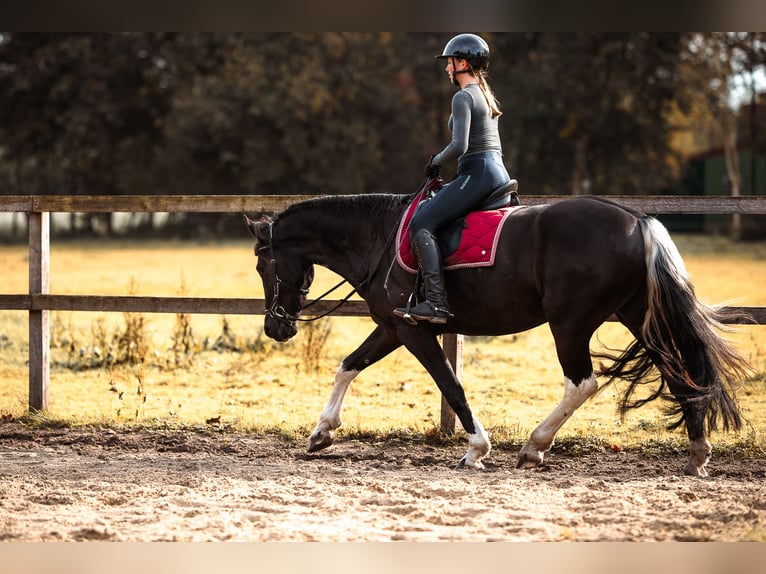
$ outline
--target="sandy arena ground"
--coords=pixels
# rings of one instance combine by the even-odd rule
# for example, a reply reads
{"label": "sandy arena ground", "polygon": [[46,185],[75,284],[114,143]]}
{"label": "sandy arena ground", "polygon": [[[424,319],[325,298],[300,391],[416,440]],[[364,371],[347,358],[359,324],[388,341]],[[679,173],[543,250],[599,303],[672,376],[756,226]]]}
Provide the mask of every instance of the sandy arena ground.
{"label": "sandy arena ground", "polygon": [[307,455],[304,445],[278,438],[226,433],[157,432],[129,430],[30,429],[14,422],[0,423],[0,540],[11,541],[476,541],[721,541],[766,540],[766,460],[712,459],[708,479],[683,477],[684,455],[656,459],[609,451],[585,456],[551,455],[542,469],[521,471],[514,468],[516,453],[495,449],[486,462],[486,471],[454,471],[453,466],[464,453],[465,447],[341,440],[324,453]]}

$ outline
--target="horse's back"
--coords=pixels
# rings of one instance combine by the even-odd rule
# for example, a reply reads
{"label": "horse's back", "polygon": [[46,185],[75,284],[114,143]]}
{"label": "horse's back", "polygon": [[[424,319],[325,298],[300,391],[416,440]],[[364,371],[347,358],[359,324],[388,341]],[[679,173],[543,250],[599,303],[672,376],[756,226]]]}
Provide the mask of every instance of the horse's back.
{"label": "horse's back", "polygon": [[538,245],[538,249],[545,250],[555,249],[565,253],[580,255],[579,260],[586,256],[599,258],[608,256],[617,252],[622,256],[626,255],[625,250],[639,248],[634,254],[643,257],[643,245],[637,221],[641,214],[626,208],[612,201],[597,197],[583,196],[576,197],[540,207],[529,215],[531,220],[520,226]]}
{"label": "horse's back", "polygon": [[570,313],[579,305],[587,306],[586,302],[605,301],[611,309],[603,311],[607,316],[640,289],[645,278],[644,246],[638,221],[640,214],[611,201],[583,195],[548,205],[531,207],[510,220],[510,232],[505,240],[510,250],[523,248],[529,251],[525,264],[532,265],[534,282],[549,321]]}

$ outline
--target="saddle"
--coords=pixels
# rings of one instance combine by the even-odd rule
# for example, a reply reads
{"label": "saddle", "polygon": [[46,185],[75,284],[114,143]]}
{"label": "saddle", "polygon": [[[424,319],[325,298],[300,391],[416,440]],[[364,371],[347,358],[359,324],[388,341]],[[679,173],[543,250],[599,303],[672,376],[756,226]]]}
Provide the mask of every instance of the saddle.
{"label": "saddle", "polygon": [[[519,207],[518,191],[518,183],[515,179],[497,189],[474,211],[441,229],[437,234],[437,238],[442,256],[444,271],[464,268],[493,266],[499,237],[509,215]],[[402,268],[411,273],[416,274],[418,269],[417,259],[411,249],[409,227],[410,220],[423,201],[427,201],[437,193],[444,184],[440,177],[427,182],[404,213],[397,232],[397,261]]]}

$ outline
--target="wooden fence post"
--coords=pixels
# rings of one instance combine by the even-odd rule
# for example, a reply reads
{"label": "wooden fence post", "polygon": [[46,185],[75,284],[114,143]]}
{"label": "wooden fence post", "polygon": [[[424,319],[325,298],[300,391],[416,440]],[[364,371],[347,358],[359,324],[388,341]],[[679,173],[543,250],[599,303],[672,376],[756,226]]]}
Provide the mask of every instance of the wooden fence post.
{"label": "wooden fence post", "polygon": [[[49,311],[32,308],[29,312],[29,409],[41,411],[48,408],[49,394],[50,366]],[[50,242],[50,214],[46,212],[29,212],[29,290],[30,300],[34,302],[34,295],[49,294]]]}
{"label": "wooden fence post", "polygon": [[[458,379],[462,379],[463,355],[463,350],[464,336],[460,334],[448,333],[443,334],[443,347],[446,355]],[[454,412],[442,395],[441,404],[441,411],[440,428],[441,432],[447,435],[454,434],[456,426],[456,417]]]}

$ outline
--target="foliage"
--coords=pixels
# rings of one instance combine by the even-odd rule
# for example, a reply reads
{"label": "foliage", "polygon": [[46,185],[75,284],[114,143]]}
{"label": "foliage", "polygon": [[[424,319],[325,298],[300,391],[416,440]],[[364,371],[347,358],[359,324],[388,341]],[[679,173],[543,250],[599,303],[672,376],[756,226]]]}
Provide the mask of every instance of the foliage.
{"label": "foliage", "polygon": [[[442,64],[433,60],[451,34],[397,33],[112,33],[0,34],[0,175],[3,193],[128,194],[174,193],[329,194],[379,191],[410,192],[420,183],[423,160],[448,142],[449,103],[454,89],[447,81]],[[660,33],[485,33],[493,53],[489,79],[504,111],[501,127],[507,165],[526,193],[653,193],[672,185],[680,176],[680,163],[671,146],[679,117],[691,110],[694,93],[714,93],[722,75],[700,47],[730,39],[740,47],[725,74],[764,64],[763,38],[756,33],[735,35]]]}
{"label": "foliage", "polygon": [[16,187],[24,189],[26,193],[59,193],[106,194],[125,193],[149,181],[140,181],[147,168],[153,165],[152,156],[161,139],[162,117],[170,110],[171,94],[163,72],[161,51],[166,39],[163,35],[141,34],[14,34],[4,36],[0,48],[0,90],[4,103],[0,112],[4,157],[14,168]]}
{"label": "foliage", "polygon": [[375,190],[383,184],[401,184],[392,167],[412,161],[409,179],[419,172],[421,162],[407,157],[424,132],[417,109],[405,102],[412,97],[411,80],[401,68],[397,45],[390,34],[131,34],[6,34],[0,48],[0,90],[6,103],[0,116],[5,159],[14,166],[17,187],[48,193],[125,194],[141,189],[149,193],[348,193]]}
{"label": "foliage", "polygon": [[332,323],[329,321],[313,321],[304,323],[302,327],[303,334],[301,347],[302,347],[303,366],[307,372],[316,372],[320,369],[326,354],[326,349],[328,340],[332,332]]}
{"label": "foliage", "polygon": [[676,33],[666,34],[626,33],[616,34],[568,33],[553,34],[505,35],[498,38],[500,57],[512,62],[513,90],[507,85],[505,92],[511,95],[509,121],[513,128],[504,140],[514,145],[511,154],[517,164],[519,177],[545,193],[645,193],[662,188],[676,175],[671,171],[668,114],[671,104],[680,93],[676,71],[685,45],[685,35]]}
{"label": "foliage", "polygon": [[[681,69],[689,107],[686,117],[703,127],[697,132],[706,139],[707,146],[702,146],[701,151],[717,148],[723,150],[727,169],[727,184],[732,195],[737,195],[754,189],[756,177],[754,171],[749,174],[743,173],[739,162],[738,148],[747,147],[757,152],[763,152],[766,139],[758,125],[758,97],[754,71],[766,63],[766,33],[712,33],[693,35]],[[732,99],[732,89],[736,89],[738,96]],[[745,78],[749,78],[749,85],[744,85]],[[753,162],[751,170],[756,170]],[[749,186],[744,185],[747,179]]]}

